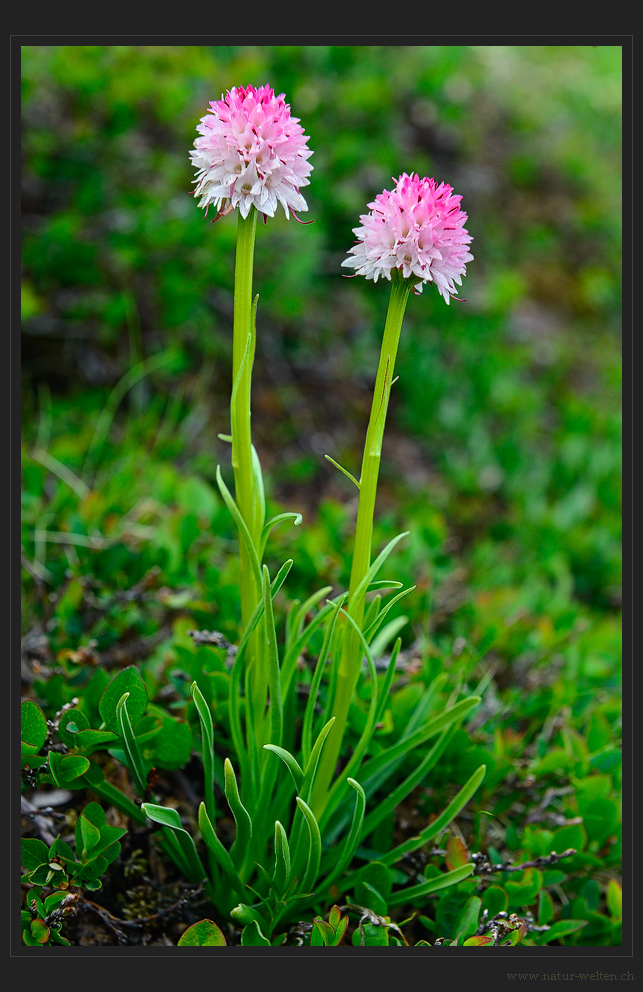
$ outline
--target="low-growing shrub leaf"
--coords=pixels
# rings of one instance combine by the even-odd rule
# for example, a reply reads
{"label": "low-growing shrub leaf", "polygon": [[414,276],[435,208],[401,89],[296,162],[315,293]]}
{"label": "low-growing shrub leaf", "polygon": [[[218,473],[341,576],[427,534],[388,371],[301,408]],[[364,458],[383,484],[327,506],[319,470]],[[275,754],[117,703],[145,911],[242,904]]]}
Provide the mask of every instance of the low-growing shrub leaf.
{"label": "low-growing shrub leaf", "polygon": [[49,850],[43,841],[35,838],[21,839],[21,862],[27,871],[32,871],[42,864],[46,863],[49,858]]}
{"label": "low-growing shrub leaf", "polygon": [[47,737],[47,722],[44,713],[36,703],[29,699],[21,703],[21,742],[25,744],[30,753],[37,753],[43,745]]}
{"label": "low-growing shrub leaf", "polygon": [[226,946],[226,941],[224,936],[217,924],[208,919],[204,919],[188,927],[183,933],[178,941],[177,946]]}
{"label": "low-growing shrub leaf", "polygon": [[587,926],[588,920],[578,920],[571,919],[567,920],[562,920],[555,923],[551,926],[549,930],[537,936],[535,941],[539,945],[545,945],[556,939],[569,935],[576,932],[586,926]]}
{"label": "low-growing shrub leaf", "polygon": [[136,667],[132,665],[124,669],[112,678],[102,693],[99,704],[100,715],[107,729],[118,731],[117,710],[118,703],[125,693],[129,693],[127,704],[129,720],[134,727],[146,711],[148,700],[147,689]]}
{"label": "low-growing shrub leaf", "polygon": [[49,766],[54,779],[56,783],[60,788],[64,788],[84,774],[89,769],[89,758],[79,755],[61,755],[54,751],[49,751]]}

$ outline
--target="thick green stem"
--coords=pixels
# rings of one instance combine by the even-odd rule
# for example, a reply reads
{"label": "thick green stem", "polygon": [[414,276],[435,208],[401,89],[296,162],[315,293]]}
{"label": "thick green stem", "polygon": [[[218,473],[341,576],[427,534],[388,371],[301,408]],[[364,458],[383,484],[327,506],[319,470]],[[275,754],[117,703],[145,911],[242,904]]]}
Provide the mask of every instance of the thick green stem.
{"label": "thick green stem", "polygon": [[[365,603],[365,591],[356,598],[355,593],[370,567],[374,513],[383,437],[394,367],[403,319],[411,283],[395,269],[392,274],[392,284],[375,388],[363,456],[353,557],[349,589],[348,611],[359,627],[363,622]],[[350,625],[345,632],[332,711],[335,722],[328,736],[321,759],[312,801],[312,807],[317,817],[323,812],[345,729],[349,707],[361,668],[362,650],[358,636]]]}

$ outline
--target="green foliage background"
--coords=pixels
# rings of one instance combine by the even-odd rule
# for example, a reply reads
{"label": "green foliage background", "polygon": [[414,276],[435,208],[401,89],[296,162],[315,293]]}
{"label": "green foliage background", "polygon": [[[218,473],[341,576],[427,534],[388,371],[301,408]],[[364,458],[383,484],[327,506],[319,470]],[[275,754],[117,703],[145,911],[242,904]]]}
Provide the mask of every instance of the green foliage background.
{"label": "green foliage background", "polygon": [[[287,594],[303,596],[324,584],[347,586],[355,493],[323,457],[324,453],[357,472],[387,301],[387,285],[343,277],[340,267],[366,204],[404,170],[448,181],[463,198],[474,256],[461,292],[468,302],[446,305],[429,287],[408,305],[385,444],[376,546],[404,528],[412,533],[395,554],[395,577],[418,585],[403,604],[405,648],[420,644],[424,667],[487,692],[485,714],[446,755],[441,774],[456,781],[485,760],[489,769],[480,803],[514,830],[516,793],[505,783],[517,767],[546,785],[602,779],[559,802],[558,816],[577,817],[592,802],[612,803],[582,839],[592,857],[615,872],[620,850],[616,835],[620,726],[620,470],[621,49],[617,46],[55,46],[23,48],[23,579],[23,633],[44,630],[63,672],[41,680],[36,698],[55,709],[76,692],[66,658],[93,639],[100,653],[140,643],[152,696],[190,643],[185,630],[198,625],[237,638],[234,533],[213,481],[217,463],[228,466],[229,450],[216,436],[228,430],[235,223],[230,216],[211,226],[190,196],[193,175],[187,156],[208,103],[230,86],[267,83],[285,94],[314,148],[305,227],[280,216],[258,229],[254,284],[260,294],[252,427],[273,501],[305,515],[301,528],[276,534],[269,567],[295,557]],[[153,368],[115,403],[113,419],[98,421],[117,382],[145,359]],[[125,592],[159,568],[154,595],[127,599]],[[607,942],[597,921],[570,939],[574,942]],[[527,842],[507,832],[502,841],[529,855]]]}

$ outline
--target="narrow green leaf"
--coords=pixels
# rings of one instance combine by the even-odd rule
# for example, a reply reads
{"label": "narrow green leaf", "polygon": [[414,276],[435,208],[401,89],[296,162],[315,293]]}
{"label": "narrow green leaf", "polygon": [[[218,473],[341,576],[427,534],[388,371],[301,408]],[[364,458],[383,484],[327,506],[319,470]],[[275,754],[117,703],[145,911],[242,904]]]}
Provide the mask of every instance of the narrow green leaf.
{"label": "narrow green leaf", "polygon": [[[144,802],[141,807],[144,813],[152,820],[172,829],[180,845],[181,850],[189,868],[187,875],[190,880],[199,882],[205,879],[207,875],[197,851],[193,840],[189,833],[182,827],[180,817],[177,811],[172,808]],[[203,802],[199,810],[204,807]]]}
{"label": "narrow green leaf", "polygon": [[301,893],[312,892],[318,875],[321,856],[321,837],[317,821],[311,809],[298,795],[296,801],[299,808],[305,816],[309,831],[309,851],[306,869],[303,879],[298,888]]}
{"label": "narrow green leaf", "polygon": [[326,453],[325,458],[332,464],[350,480],[357,488],[359,490],[361,489],[361,485],[359,481],[346,469],[342,466],[330,456]]}
{"label": "narrow green leaf", "polygon": [[229,854],[219,839],[213,826],[208,817],[204,802],[199,805],[198,818],[199,828],[204,842],[213,855],[232,886],[239,895],[244,895],[246,891],[245,887],[237,872]]}
{"label": "narrow green leaf", "polygon": [[304,777],[304,773],[299,764],[292,754],[283,748],[272,744],[264,744],[264,749],[272,752],[279,756],[286,765],[290,772],[294,782],[296,790],[300,791]]}
{"label": "narrow green leaf", "polygon": [[536,936],[536,943],[540,946],[546,945],[552,941],[569,935],[576,932],[584,927],[588,924],[589,920],[579,920],[569,919],[567,920],[561,920],[553,924],[549,930]]}
{"label": "narrow green leaf", "polygon": [[347,782],[356,792],[355,806],[350,830],[346,838],[339,858],[329,874],[315,889],[314,898],[318,898],[330,888],[342,874],[352,860],[358,843],[363,821],[366,802],[366,795],[361,785],[354,779],[348,777]]}
{"label": "narrow green leaf", "polygon": [[[369,643],[373,641],[378,629],[391,609],[403,598],[415,590],[416,586],[412,586],[403,590],[390,600],[378,613],[374,620],[369,624],[364,623],[364,633]],[[386,586],[392,583],[386,582]]]}
{"label": "narrow green leaf", "polygon": [[[458,883],[472,874],[475,865],[472,863],[430,879],[424,883],[393,892],[388,900],[389,907],[405,904],[410,901]],[[384,863],[388,860],[385,856],[381,858]]]}
{"label": "narrow green leaf", "polygon": [[311,752],[312,729],[315,713],[315,709],[319,687],[323,674],[340,610],[346,598],[347,592],[337,599],[337,602],[333,608],[332,615],[324,637],[322,648],[315,667],[304,715],[301,738],[301,745],[303,759],[307,766]]}
{"label": "narrow green leaf", "polygon": [[258,587],[261,586],[261,571],[256,549],[252,540],[248,527],[222,477],[220,466],[217,466],[216,473],[216,478],[218,486],[225,503],[237,526],[241,540],[246,548],[256,583]]}
{"label": "narrow green leaf", "polygon": [[202,737],[202,752],[204,783],[204,796],[206,808],[211,821],[215,822],[216,812],[214,793],[214,756],[213,737],[214,731],[211,710],[198,686],[195,680],[190,687],[199,718]]}
{"label": "narrow green leaf", "polygon": [[282,512],[270,518],[263,526],[259,550],[259,558],[262,559],[264,555],[266,546],[271,532],[275,525],[283,521],[289,520],[293,521],[294,526],[299,526],[302,522],[303,518],[300,513],[292,512]]}
{"label": "narrow green leaf", "polygon": [[354,593],[353,598],[353,602],[357,602],[366,591],[366,590],[375,577],[382,566],[400,540],[407,536],[411,532],[407,531],[398,535],[390,541],[374,561]]}
{"label": "narrow green leaf", "polygon": [[131,725],[127,702],[130,694],[126,691],[119,700],[116,707],[117,721],[128,762],[137,790],[144,797],[147,786],[147,771]]}
{"label": "narrow green leaf", "polygon": [[226,758],[224,764],[224,788],[226,797],[236,824],[236,833],[235,840],[230,850],[230,857],[233,863],[240,869],[246,857],[252,837],[252,823],[250,815],[241,802],[236,776],[230,760]]}
{"label": "narrow green leaf", "polygon": [[431,769],[435,766],[453,738],[458,727],[458,723],[454,723],[442,733],[431,749],[410,775],[391,793],[370,812],[364,821],[361,837],[366,838],[407,797],[428,774]]}
{"label": "narrow green leaf", "polygon": [[268,680],[270,699],[271,736],[273,741],[280,745],[283,727],[283,714],[281,680],[271,590],[269,571],[263,564],[263,587],[264,601],[265,633],[267,645],[268,665]]}
{"label": "narrow green leaf", "polygon": [[275,867],[273,875],[273,879],[276,891],[280,895],[284,893],[290,880],[291,870],[291,863],[290,850],[287,837],[284,828],[280,822],[276,820],[275,825],[274,847],[275,849]]}
{"label": "narrow green leaf", "polygon": [[322,729],[319,734],[312,749],[306,768],[301,786],[298,790],[304,801],[309,802],[312,793],[316,771],[318,766],[321,750],[331,728],[335,721],[336,717],[332,717]]}
{"label": "narrow green leaf", "polygon": [[90,761],[88,769],[83,776],[83,780],[92,792],[108,803],[112,805],[141,825],[145,825],[146,821],[144,812],[119,790],[105,780],[102,771],[95,762]]}
{"label": "narrow green leaf", "polygon": [[471,696],[457,703],[439,715],[426,722],[424,725],[407,737],[386,749],[365,764],[361,771],[361,779],[365,786],[380,773],[382,769],[405,755],[424,742],[456,721],[460,720],[474,707],[480,703],[480,696]]}
{"label": "narrow green leaf", "polygon": [[[254,483],[254,501],[255,523],[260,532],[263,533],[266,511],[265,492],[264,487],[263,476],[260,461],[255,446],[251,443],[251,458]],[[260,544],[260,550],[257,558],[261,560],[263,556],[263,549]]]}
{"label": "narrow green leaf", "polygon": [[486,771],[486,765],[481,765],[473,774],[443,812],[426,828],[418,835],[409,839],[396,847],[391,851],[383,855],[380,859],[384,864],[391,864],[400,859],[404,854],[418,849],[446,828],[451,821],[457,816],[475,792],[484,778]]}

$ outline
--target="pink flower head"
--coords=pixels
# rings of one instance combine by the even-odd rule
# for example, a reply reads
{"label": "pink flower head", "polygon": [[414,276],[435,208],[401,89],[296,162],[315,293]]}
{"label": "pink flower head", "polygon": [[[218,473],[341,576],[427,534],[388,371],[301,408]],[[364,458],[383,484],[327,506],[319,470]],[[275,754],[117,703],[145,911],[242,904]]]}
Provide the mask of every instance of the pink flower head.
{"label": "pink flower head", "polygon": [[350,251],[351,256],[341,263],[376,282],[380,275],[390,280],[392,269],[400,269],[404,277],[416,280],[413,289],[420,293],[425,282],[434,282],[447,303],[457,294],[454,282],[461,286],[461,277],[467,273],[465,263],[473,259],[467,247],[472,240],[463,226],[468,216],[460,208],[461,195],[452,196],[453,188],[444,182],[437,186],[435,180],[404,173],[395,183],[395,189],[377,195],[374,202],[368,204],[371,213],[359,216],[363,226],[353,229],[359,241]]}
{"label": "pink flower head", "polygon": [[292,117],[282,94],[275,96],[273,88],[248,86],[230,89],[221,99],[210,103],[210,112],[202,118],[197,128],[201,136],[196,139],[189,157],[197,171],[195,196],[201,196],[198,206],[207,208],[213,203],[219,217],[238,206],[243,218],[247,217],[252,205],[265,215],[273,217],[280,202],[287,216],[308,208],[298,188],[309,184],[312,168],[306,160],[313,154],[306,144],[308,139],[297,118]]}

